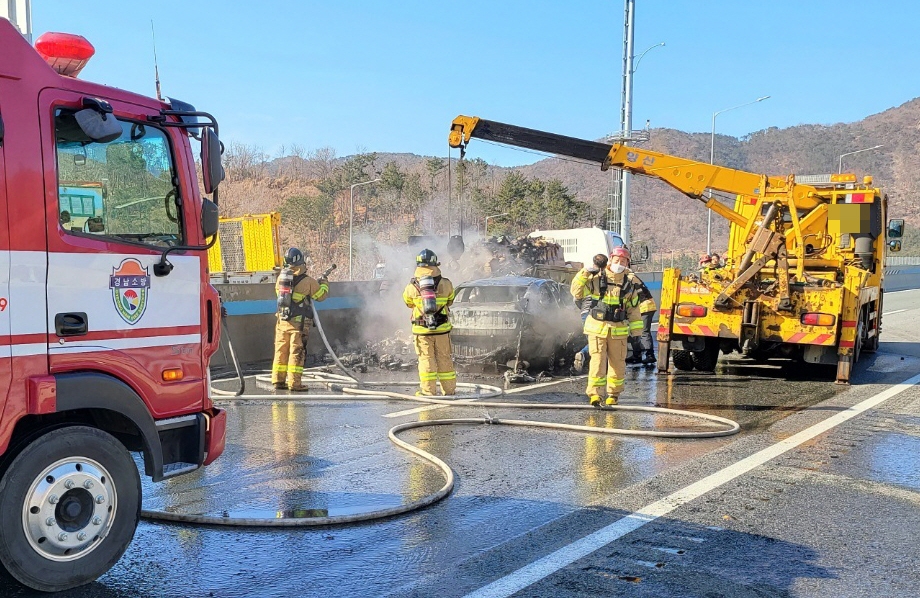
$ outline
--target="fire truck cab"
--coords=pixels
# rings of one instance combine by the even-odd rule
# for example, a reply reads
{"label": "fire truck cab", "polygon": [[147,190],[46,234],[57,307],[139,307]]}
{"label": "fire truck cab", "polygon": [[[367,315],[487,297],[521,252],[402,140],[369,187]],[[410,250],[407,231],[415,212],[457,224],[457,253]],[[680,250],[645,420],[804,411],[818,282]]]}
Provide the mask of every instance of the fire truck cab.
{"label": "fire truck cab", "polygon": [[[226,413],[214,407],[209,396],[208,362],[219,343],[220,298],[209,282],[206,250],[217,234],[217,185],[223,177],[216,121],[181,102],[154,99],[75,78],[94,50],[80,35],[45,34],[32,45],[5,19],[0,20],[0,243],[0,562],[15,579],[36,590],[59,591],[93,581],[118,561],[133,537],[141,511],[141,479],[132,452],[141,455],[145,474],[156,481],[195,470],[218,457],[224,449]],[[189,137],[200,139],[203,187],[215,200],[202,198]]]}

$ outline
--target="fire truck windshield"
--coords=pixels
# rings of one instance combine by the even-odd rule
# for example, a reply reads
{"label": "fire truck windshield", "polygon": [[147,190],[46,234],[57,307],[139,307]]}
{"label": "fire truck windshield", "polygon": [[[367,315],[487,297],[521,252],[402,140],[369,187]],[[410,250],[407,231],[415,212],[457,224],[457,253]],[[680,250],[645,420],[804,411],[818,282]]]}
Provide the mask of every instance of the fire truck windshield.
{"label": "fire truck windshield", "polygon": [[83,134],[71,111],[59,110],[55,116],[60,226],[70,233],[110,237],[118,240],[162,247],[181,245],[184,239],[182,216],[178,192],[174,184],[176,178],[170,144],[165,131],[150,124],[119,120],[122,131],[119,137],[108,143],[97,142]]}

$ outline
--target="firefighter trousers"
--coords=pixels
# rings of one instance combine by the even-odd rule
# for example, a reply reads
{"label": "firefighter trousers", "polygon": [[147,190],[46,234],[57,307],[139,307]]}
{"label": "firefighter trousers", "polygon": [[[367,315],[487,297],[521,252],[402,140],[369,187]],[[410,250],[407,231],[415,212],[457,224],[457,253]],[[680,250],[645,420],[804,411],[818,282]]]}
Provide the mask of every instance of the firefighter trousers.
{"label": "firefighter trousers", "polygon": [[602,389],[606,386],[607,396],[615,398],[619,396],[623,389],[625,382],[627,343],[627,336],[601,336],[588,334],[588,342],[590,357],[590,362],[586,392],[589,397],[593,395],[602,395]]}
{"label": "firefighter trousers", "polygon": [[456,388],[456,374],[452,360],[450,338],[449,332],[442,334],[427,335],[417,334],[414,338],[414,346],[419,359],[418,364],[421,392],[425,395],[436,395],[438,381],[444,395],[454,395]]}
{"label": "firefighter trousers", "polygon": [[273,384],[284,383],[290,388],[299,388],[302,384],[303,365],[305,356],[305,347],[308,337],[308,328],[299,322],[279,320],[276,324],[272,373],[271,379]]}

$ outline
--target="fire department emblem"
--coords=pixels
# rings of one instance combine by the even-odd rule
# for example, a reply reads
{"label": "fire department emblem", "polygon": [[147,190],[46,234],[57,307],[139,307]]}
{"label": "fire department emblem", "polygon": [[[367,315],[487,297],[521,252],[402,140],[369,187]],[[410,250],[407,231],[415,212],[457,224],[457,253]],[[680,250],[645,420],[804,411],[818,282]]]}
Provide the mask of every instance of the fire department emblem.
{"label": "fire department emblem", "polygon": [[143,315],[147,306],[147,297],[150,286],[150,279],[148,271],[136,258],[125,258],[117,268],[113,268],[113,273],[110,277],[110,287],[116,310],[121,318],[130,325],[137,323]]}

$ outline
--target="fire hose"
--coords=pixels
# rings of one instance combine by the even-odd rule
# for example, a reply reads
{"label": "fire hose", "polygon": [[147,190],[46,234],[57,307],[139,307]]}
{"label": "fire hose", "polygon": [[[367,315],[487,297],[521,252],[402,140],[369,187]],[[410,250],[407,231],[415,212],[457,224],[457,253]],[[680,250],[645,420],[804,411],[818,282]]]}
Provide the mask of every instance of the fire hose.
{"label": "fire hose", "polygon": [[[597,434],[638,436],[664,438],[713,438],[733,435],[740,431],[740,425],[732,420],[713,415],[666,408],[635,405],[614,405],[603,409],[627,412],[638,412],[698,419],[725,427],[710,431],[680,431],[649,429],[607,428],[531,420],[508,419],[492,417],[458,418],[408,422],[394,426],[387,432],[391,443],[434,465],[444,476],[444,484],[436,492],[400,506],[347,515],[289,518],[230,517],[177,513],[160,510],[143,509],[141,514],[145,519],[201,525],[247,527],[314,527],[362,522],[400,515],[431,505],[450,495],[454,486],[454,471],[441,459],[399,438],[399,433],[423,427],[455,425],[501,425],[585,432]],[[301,401],[328,400],[406,400],[433,405],[457,407],[573,410],[597,411],[596,407],[580,404],[553,404],[509,402],[488,402],[479,400],[505,395],[501,388],[489,385],[457,382],[457,387],[474,391],[475,395],[457,395],[453,398],[436,398],[368,388],[391,386],[414,386],[417,382],[381,381],[362,381],[343,365],[328,342],[318,312],[314,309],[314,322],[325,347],[344,376],[328,372],[325,367],[304,369],[307,384],[321,385],[339,392],[326,394],[260,394],[240,396],[244,388],[243,375],[231,346],[231,354],[240,384],[237,393],[211,387],[215,402],[231,402],[243,400]],[[264,375],[255,375],[257,381],[270,382]]]}

